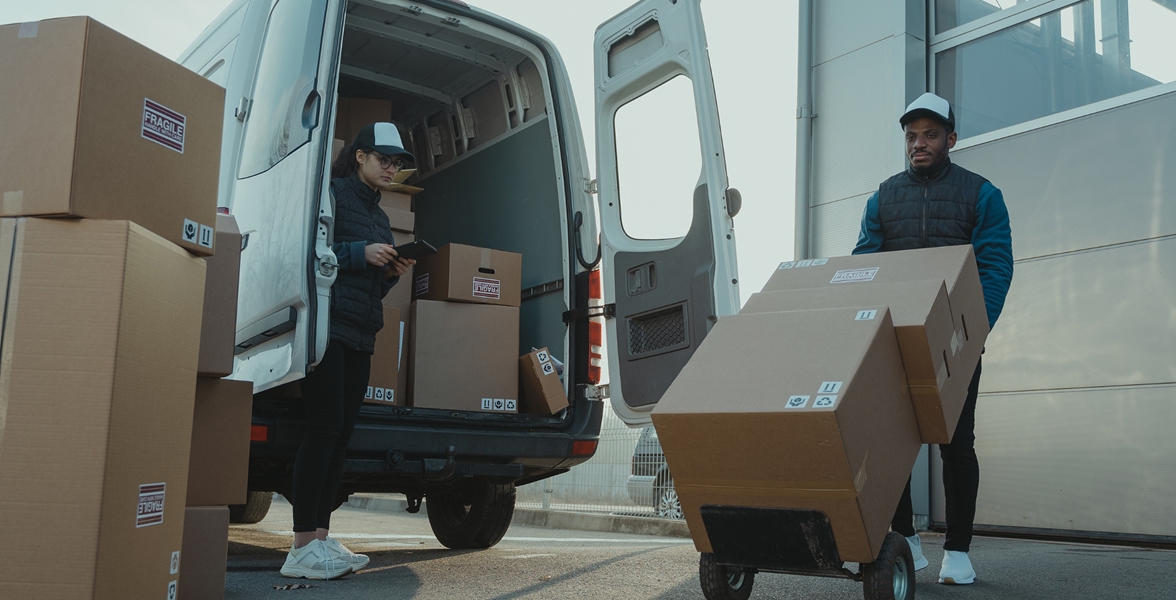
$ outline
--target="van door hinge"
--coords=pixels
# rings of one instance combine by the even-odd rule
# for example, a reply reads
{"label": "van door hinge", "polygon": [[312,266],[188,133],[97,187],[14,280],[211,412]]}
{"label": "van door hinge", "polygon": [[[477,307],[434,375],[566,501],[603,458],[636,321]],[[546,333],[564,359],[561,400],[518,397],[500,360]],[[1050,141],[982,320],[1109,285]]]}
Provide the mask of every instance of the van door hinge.
{"label": "van door hinge", "polygon": [[597,386],[588,385],[585,391],[586,397],[591,400],[601,401],[610,398],[610,384],[605,384]]}
{"label": "van door hinge", "polygon": [[567,311],[563,313],[563,322],[567,324],[572,322],[586,319],[602,317],[606,319],[615,318],[616,314],[616,304],[606,304],[602,306],[592,306],[585,308],[579,308]]}
{"label": "van door hinge", "polygon": [[598,180],[594,179],[590,180],[585,180],[585,186],[584,190],[587,194],[594,195],[598,193]]}
{"label": "van door hinge", "polygon": [[319,271],[322,276],[329,277],[334,273],[339,266],[334,255],[332,254],[328,254],[321,257],[320,260]]}
{"label": "van door hinge", "polygon": [[251,103],[250,99],[246,97],[242,97],[237,108],[235,110],[235,116],[238,121],[242,122],[246,119]]}

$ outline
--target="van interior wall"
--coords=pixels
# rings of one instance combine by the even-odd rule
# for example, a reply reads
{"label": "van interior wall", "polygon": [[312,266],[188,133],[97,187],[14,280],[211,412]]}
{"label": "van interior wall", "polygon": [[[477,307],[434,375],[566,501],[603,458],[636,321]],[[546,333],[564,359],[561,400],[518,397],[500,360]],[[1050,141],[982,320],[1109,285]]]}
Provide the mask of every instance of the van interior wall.
{"label": "van interior wall", "polygon": [[[561,204],[557,175],[559,167],[555,164],[547,120],[543,118],[527,124],[419,182],[424,191],[413,198],[418,237],[438,247],[450,242],[517,252],[523,255],[522,289],[565,279],[561,227]],[[551,293],[523,300],[520,315],[520,355],[534,347],[547,347],[562,361],[565,332],[562,315],[566,308],[562,293]]]}

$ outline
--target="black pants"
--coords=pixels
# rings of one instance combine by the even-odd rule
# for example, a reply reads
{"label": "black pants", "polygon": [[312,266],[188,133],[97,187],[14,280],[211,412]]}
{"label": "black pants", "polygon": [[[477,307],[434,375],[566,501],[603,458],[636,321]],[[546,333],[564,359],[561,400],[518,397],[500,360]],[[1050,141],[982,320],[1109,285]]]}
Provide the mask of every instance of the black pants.
{"label": "black pants", "polygon": [[370,373],[371,354],[349,349],[336,341],[331,341],[320,364],[302,380],[301,387],[306,416],[305,433],[294,464],[292,497],[294,532],[312,532],[319,528],[328,529],[344,466],[345,454],[366,389]]}
{"label": "black pants", "polygon": [[[945,550],[968,552],[972,537],[979,483],[979,467],[974,445],[975,412],[981,368],[979,363],[968,388],[966,401],[950,444],[939,444],[942,461],[942,475],[945,495],[946,533]],[[910,479],[907,484],[891,523],[891,529],[907,537],[915,535]]]}

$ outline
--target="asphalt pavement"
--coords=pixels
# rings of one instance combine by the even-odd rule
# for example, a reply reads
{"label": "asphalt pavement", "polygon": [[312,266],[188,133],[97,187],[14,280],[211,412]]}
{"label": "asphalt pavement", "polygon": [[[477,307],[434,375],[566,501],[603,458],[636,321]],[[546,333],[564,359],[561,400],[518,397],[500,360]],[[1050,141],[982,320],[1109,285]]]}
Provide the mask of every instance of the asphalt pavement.
{"label": "asphalt pavement", "polygon": [[[513,525],[499,545],[484,551],[454,551],[443,548],[432,535],[426,516],[342,507],[333,517],[332,534],[354,550],[368,554],[373,561],[366,570],[343,579],[327,582],[287,579],[277,573],[292,540],[290,505],[277,499],[264,522],[231,528],[226,593],[226,599],[284,598],[497,600],[513,598],[606,599],[702,599],[697,576],[698,554],[690,541],[684,538]],[[932,566],[917,574],[917,599],[1155,599],[1176,597],[1176,551],[987,538],[976,538],[971,554],[979,576],[974,585],[952,587],[935,584],[943,536],[925,533],[923,546]],[[752,598],[853,600],[863,597],[861,585],[851,581],[761,573],[756,578]],[[278,591],[274,587],[307,582],[312,588]]]}

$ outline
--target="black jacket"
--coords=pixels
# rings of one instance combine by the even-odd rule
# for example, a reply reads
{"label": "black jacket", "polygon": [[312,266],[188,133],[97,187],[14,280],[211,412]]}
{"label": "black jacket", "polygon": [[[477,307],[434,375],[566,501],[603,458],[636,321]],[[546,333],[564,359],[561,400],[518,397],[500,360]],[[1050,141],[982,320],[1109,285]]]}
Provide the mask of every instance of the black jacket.
{"label": "black jacket", "polygon": [[395,244],[387,215],[379,206],[380,194],[363,183],[355,173],[347,177],[331,180],[335,219],[333,250],[339,262],[339,270],[331,291],[330,338],[354,350],[370,353],[374,352],[375,337],[383,326],[383,314],[382,299],[400,278],[385,279],[384,268],[366,264],[365,247],[371,243]]}

